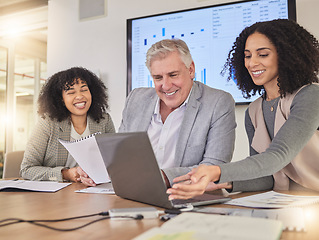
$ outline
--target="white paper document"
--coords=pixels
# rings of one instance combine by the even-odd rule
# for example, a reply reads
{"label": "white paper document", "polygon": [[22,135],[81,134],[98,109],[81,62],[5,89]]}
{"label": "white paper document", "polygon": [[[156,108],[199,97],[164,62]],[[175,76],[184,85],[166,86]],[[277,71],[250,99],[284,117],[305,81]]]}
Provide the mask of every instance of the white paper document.
{"label": "white paper document", "polygon": [[105,183],[98,185],[94,187],[89,187],[84,189],[78,190],[77,190],[74,192],[81,193],[91,193],[108,194],[115,194],[113,187],[111,183]]}
{"label": "white paper document", "polygon": [[59,138],[59,141],[68,151],[81,168],[83,169],[96,184],[110,182],[110,179],[102,157],[98,146],[95,137],[96,133],[82,139],[74,141],[65,141]]}
{"label": "white paper document", "polygon": [[283,225],[283,230],[288,231],[294,231],[301,232],[306,231],[306,225],[305,216],[303,208],[294,207],[294,208],[269,209],[257,209],[229,208],[207,207],[196,207],[193,211],[204,213],[216,214],[234,216],[252,217],[257,218],[275,219],[281,221]]}
{"label": "white paper document", "polygon": [[255,240],[279,240],[282,232],[282,223],[279,221],[270,219],[252,218],[233,216],[214,215],[209,214],[185,212],[164,223],[161,227],[153,228],[133,239],[136,240],[162,240],[166,239],[175,240],[187,239],[198,240]]}
{"label": "white paper document", "polygon": [[240,206],[256,208],[279,208],[292,207],[303,206],[311,204],[318,203],[319,201],[319,196],[308,196],[292,195],[280,193],[274,191],[270,191],[264,193],[252,195],[245,197],[233,199],[225,203],[226,204]]}
{"label": "white paper document", "polygon": [[63,183],[48,181],[37,181],[17,180],[4,180],[0,181],[0,190],[6,191],[23,190],[35,191],[44,192],[55,192],[71,184],[72,183]]}

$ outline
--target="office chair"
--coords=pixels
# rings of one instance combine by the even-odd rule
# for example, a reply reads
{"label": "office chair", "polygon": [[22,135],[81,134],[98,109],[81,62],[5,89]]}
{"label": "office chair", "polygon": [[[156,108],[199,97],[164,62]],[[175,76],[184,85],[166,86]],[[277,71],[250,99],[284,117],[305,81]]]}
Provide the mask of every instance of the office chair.
{"label": "office chair", "polygon": [[20,166],[23,159],[24,153],[24,151],[14,151],[5,154],[4,164],[3,171],[3,178],[16,178],[20,177],[20,173],[19,175],[20,170]]}

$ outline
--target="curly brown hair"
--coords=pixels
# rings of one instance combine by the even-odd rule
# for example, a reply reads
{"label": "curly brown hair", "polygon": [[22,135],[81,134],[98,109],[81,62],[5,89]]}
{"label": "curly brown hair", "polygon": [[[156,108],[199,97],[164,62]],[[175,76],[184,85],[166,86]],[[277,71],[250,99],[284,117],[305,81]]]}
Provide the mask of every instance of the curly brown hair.
{"label": "curly brown hair", "polygon": [[92,97],[92,103],[88,111],[88,115],[92,118],[97,122],[104,118],[103,116],[104,112],[108,109],[108,96],[106,92],[106,88],[104,84],[95,74],[88,70],[82,67],[74,67],[69,69],[56,73],[50,77],[42,88],[38,100],[38,112],[40,116],[44,118],[48,116],[53,120],[61,121],[66,119],[70,116],[70,112],[65,106],[63,101],[62,92],[71,86],[72,86],[80,79],[86,82],[91,93]]}
{"label": "curly brown hair", "polygon": [[249,98],[257,93],[263,94],[264,90],[263,86],[255,85],[245,66],[244,59],[244,51],[247,38],[255,32],[265,35],[275,47],[278,55],[278,80],[279,92],[282,98],[288,93],[292,93],[300,87],[314,82],[318,82],[319,56],[319,44],[317,39],[305,29],[294,21],[286,19],[277,19],[272,21],[258,22],[244,29],[236,39],[230,51],[226,62],[222,71],[223,75],[227,69],[229,71],[228,80],[235,78],[238,87],[245,98]]}

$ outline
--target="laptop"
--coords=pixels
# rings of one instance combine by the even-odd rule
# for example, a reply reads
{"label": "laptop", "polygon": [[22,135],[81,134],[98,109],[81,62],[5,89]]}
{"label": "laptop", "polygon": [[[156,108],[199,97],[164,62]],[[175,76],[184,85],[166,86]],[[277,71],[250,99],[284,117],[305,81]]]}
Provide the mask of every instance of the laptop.
{"label": "laptop", "polygon": [[220,195],[204,194],[193,199],[183,200],[168,200],[167,188],[147,134],[146,132],[132,132],[128,133],[114,133],[96,134],[96,140],[113,186],[114,192],[119,196],[123,198],[140,202],[160,207],[167,209],[182,208],[192,205],[197,206],[220,203],[225,202],[232,199]]}

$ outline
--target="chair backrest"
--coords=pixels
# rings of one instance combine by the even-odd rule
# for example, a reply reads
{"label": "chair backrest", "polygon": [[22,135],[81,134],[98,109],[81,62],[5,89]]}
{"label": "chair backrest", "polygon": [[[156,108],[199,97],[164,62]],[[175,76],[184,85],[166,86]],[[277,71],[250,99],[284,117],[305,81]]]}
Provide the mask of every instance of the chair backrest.
{"label": "chair backrest", "polygon": [[3,178],[16,178],[20,177],[20,173],[19,175],[21,163],[23,159],[24,153],[24,151],[13,151],[15,152],[10,152],[5,154],[4,164],[3,171]]}

